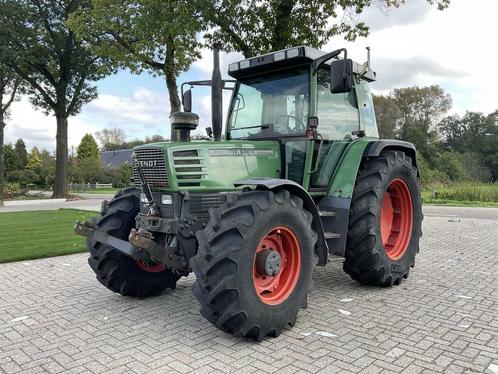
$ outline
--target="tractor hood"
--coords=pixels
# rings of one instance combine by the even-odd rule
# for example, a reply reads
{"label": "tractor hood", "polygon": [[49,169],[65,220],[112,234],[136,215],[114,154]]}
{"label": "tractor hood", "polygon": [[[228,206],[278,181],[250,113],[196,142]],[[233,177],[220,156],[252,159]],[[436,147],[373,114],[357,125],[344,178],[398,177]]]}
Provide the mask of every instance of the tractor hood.
{"label": "tractor hood", "polygon": [[167,142],[143,145],[135,148],[132,155],[133,163],[133,177],[136,185],[140,186],[140,180],[138,168],[142,170],[146,180],[153,191],[231,191],[236,190],[234,183],[245,179],[259,177],[269,177],[276,178],[280,177],[281,163],[279,143],[272,141],[242,141],[217,141]]}

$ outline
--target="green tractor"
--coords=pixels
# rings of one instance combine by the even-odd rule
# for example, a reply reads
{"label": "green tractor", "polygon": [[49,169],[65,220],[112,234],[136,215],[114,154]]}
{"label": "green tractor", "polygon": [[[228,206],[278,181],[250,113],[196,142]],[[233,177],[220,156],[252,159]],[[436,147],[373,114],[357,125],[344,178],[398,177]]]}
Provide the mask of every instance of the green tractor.
{"label": "green tractor", "polygon": [[[158,294],[166,288],[174,289],[179,278],[195,272],[193,291],[199,302],[201,314],[215,326],[238,337],[247,337],[260,341],[268,335],[277,337],[285,326],[294,326],[298,312],[307,306],[307,297],[315,265],[326,266],[330,255],[344,257],[343,270],[360,283],[381,286],[397,285],[406,278],[418,252],[422,218],[419,173],[414,145],[399,140],[379,140],[369,83],[376,79],[369,63],[359,64],[348,59],[345,48],[328,53],[304,46],[291,48],[229,64],[228,73],[234,80],[222,81],[219,68],[219,47],[215,46],[212,80],[187,82],[181,87],[184,112],[171,113],[172,141],[135,147],[133,154],[133,174],[135,187],[120,191],[110,202],[104,201],[100,219],[75,224],[75,232],[88,238],[90,257],[88,261],[99,282],[118,294],[142,298]],[[212,101],[212,128],[207,129],[209,140],[190,141],[190,133],[198,124],[198,115],[191,113],[192,91],[184,86],[210,85]],[[225,132],[222,137],[222,94],[224,89],[232,91]]]}

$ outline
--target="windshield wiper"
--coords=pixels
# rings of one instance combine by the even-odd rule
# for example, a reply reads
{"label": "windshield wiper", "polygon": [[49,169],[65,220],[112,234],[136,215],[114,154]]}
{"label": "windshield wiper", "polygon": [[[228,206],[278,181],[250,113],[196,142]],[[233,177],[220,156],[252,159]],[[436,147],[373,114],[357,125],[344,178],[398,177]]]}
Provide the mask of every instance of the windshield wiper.
{"label": "windshield wiper", "polygon": [[231,128],[230,131],[236,130],[249,129],[257,128],[266,129],[270,127],[270,124],[261,124],[263,125],[258,125],[243,127],[235,128]]}

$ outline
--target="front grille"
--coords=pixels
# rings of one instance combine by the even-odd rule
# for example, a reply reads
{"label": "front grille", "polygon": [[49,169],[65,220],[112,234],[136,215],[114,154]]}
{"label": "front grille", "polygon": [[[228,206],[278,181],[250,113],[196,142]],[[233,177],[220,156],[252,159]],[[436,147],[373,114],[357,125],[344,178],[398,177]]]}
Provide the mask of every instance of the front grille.
{"label": "front grille", "polygon": [[209,218],[209,208],[216,208],[220,206],[225,202],[226,198],[226,194],[222,193],[191,193],[189,203],[190,213],[195,217],[199,219],[205,219]]}
{"label": "front grille", "polygon": [[142,148],[134,150],[133,167],[133,176],[135,184],[139,189],[141,184],[138,170],[139,166],[143,172],[146,181],[153,191],[155,189],[157,190],[166,189],[170,187],[167,171],[164,150],[161,148]]}
{"label": "front grille", "polygon": [[204,166],[201,161],[198,150],[194,149],[190,150],[173,151],[173,153],[175,172],[179,187],[196,187],[200,186],[200,181],[206,173],[203,170]]}

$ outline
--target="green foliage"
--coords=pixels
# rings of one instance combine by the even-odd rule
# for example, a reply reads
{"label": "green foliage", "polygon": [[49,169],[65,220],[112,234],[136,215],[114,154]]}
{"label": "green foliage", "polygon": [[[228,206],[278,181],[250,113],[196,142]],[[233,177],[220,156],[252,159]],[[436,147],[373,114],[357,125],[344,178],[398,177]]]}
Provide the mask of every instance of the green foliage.
{"label": "green foliage", "polygon": [[[300,0],[292,1],[270,0],[198,0],[198,6],[208,28],[205,38],[209,45],[216,41],[221,42],[228,51],[239,51],[248,57],[298,45],[307,45],[318,48],[322,46],[334,35],[342,35],[348,40],[355,40],[358,36],[368,36],[368,25],[357,21],[357,17],[364,9],[372,4],[381,4],[387,7],[399,7],[405,2],[401,0],[384,0],[380,1],[368,0]],[[439,9],[444,9],[450,2],[446,0],[438,1],[429,0],[429,3],[436,4]]]}
{"label": "green foliage", "polygon": [[103,183],[103,169],[100,160],[92,158],[84,158],[82,159],[74,158],[70,160],[68,171],[68,182],[73,183]]}
{"label": "green foliage", "polygon": [[28,156],[27,164],[26,168],[33,170],[36,170],[40,168],[43,164],[41,157],[41,155],[37,147],[33,147],[31,151]]}
{"label": "green foliage", "polygon": [[79,145],[77,149],[77,156],[79,160],[94,160],[99,161],[99,153],[98,146],[95,140],[91,134],[85,134],[81,140]]}
{"label": "green foliage", "polygon": [[26,167],[28,162],[28,154],[25,143],[22,139],[18,139],[15,144],[15,151],[18,157],[20,166],[20,170]]}
{"label": "green foliage", "polygon": [[18,183],[22,187],[26,187],[34,184],[38,182],[39,178],[37,174],[32,170],[26,169],[24,170],[15,170],[7,174],[5,179],[8,182]]}
{"label": "green foliage", "polygon": [[460,153],[466,153],[474,155],[478,155],[483,167],[490,171],[493,179],[498,179],[498,124],[496,120],[498,110],[486,116],[482,113],[476,112],[467,112],[464,116],[460,117],[455,115],[447,117],[440,122],[439,128],[443,136],[443,144],[446,149],[453,150]]}
{"label": "green foliage", "polygon": [[21,167],[21,162],[17,153],[14,148],[11,144],[7,144],[4,148],[4,152],[5,152],[4,156],[5,162],[5,172],[7,173],[11,171],[20,169]]}
{"label": "green foliage", "polygon": [[377,95],[373,95],[374,106],[379,134],[380,139],[391,139],[395,138],[399,119],[401,116],[401,112],[399,108],[396,104],[392,97],[388,96]]}
{"label": "green foliage", "polygon": [[90,9],[82,9],[71,16],[70,24],[81,37],[92,40],[92,49],[98,56],[110,57],[115,67],[128,68],[134,73],[139,73],[145,70],[155,75],[165,76],[170,98],[172,112],[180,110],[180,102],[177,91],[176,79],[180,72],[187,70],[194,60],[200,57],[197,33],[201,31],[201,24],[194,1],[176,0],[169,1],[145,0],[92,0]]}
{"label": "green foliage", "polygon": [[22,189],[20,184],[15,182],[5,182],[3,186],[3,191],[2,195],[0,195],[1,198],[6,199],[12,199],[19,196],[23,194],[23,189]]}
{"label": "green foliage", "polygon": [[89,11],[90,0],[62,0],[58,1],[46,0],[1,0],[0,8],[0,62],[13,71],[27,83],[26,91],[35,107],[42,110],[47,114],[51,113],[55,114],[59,136],[57,138],[57,158],[56,181],[54,185],[54,196],[61,197],[66,195],[67,147],[67,118],[78,113],[83,105],[97,96],[97,89],[90,83],[100,79],[112,72],[108,57],[94,55],[88,39],[80,38],[67,26],[67,21],[71,14],[78,11]]}

